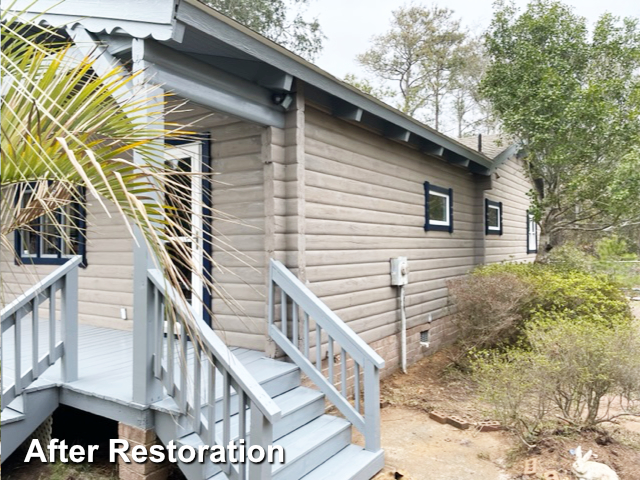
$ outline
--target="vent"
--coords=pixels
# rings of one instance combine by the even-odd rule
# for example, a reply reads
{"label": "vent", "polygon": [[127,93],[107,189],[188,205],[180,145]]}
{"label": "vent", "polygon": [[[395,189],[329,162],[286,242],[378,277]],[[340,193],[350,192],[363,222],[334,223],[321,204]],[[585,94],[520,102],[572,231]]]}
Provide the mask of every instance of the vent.
{"label": "vent", "polygon": [[425,330],[425,331],[420,332],[420,341],[421,345],[429,346],[429,330]]}

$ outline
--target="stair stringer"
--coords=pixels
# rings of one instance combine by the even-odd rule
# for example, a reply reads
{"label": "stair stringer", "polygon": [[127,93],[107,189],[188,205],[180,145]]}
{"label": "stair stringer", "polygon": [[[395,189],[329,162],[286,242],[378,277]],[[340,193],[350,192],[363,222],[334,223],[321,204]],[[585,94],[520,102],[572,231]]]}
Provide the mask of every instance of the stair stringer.
{"label": "stair stringer", "polygon": [[28,391],[22,394],[24,405],[24,417],[20,420],[11,422],[3,423],[1,427],[2,432],[1,459],[2,463],[59,407],[59,390],[56,386],[40,390]]}

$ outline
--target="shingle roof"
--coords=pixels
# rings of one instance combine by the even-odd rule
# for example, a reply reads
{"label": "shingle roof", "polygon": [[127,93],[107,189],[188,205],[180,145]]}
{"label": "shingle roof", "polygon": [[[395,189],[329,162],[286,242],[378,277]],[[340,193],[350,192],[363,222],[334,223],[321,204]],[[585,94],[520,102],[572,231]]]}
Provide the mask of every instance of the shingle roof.
{"label": "shingle roof", "polygon": [[484,135],[481,136],[481,149],[479,149],[479,142],[478,135],[457,138],[457,141],[472,149],[477,151],[492,159],[494,159],[501,153],[511,146],[514,142],[507,136],[503,134],[490,134]]}

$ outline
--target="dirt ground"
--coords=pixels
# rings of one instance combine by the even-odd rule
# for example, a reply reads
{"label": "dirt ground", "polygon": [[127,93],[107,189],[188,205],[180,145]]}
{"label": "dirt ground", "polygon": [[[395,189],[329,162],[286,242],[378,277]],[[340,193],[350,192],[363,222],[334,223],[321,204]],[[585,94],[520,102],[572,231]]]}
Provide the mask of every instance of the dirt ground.
{"label": "dirt ground", "polygon": [[[562,433],[542,440],[533,448],[528,448],[513,435],[507,432],[478,432],[472,429],[460,430],[450,425],[442,425],[429,418],[428,412],[436,410],[448,415],[456,415],[472,422],[491,420],[483,415],[484,407],[474,399],[473,387],[465,377],[448,368],[450,362],[445,350],[427,358],[410,367],[407,374],[397,373],[383,381],[381,387],[382,446],[386,454],[386,467],[375,480],[399,478],[406,480],[529,480],[540,478],[547,470],[557,470],[562,480],[574,480],[570,470],[574,459],[569,450],[581,445],[584,451],[592,449],[595,455],[594,460],[608,464],[616,470],[621,480],[640,480],[640,418],[628,419],[604,426],[599,432],[589,432],[580,436]],[[538,463],[538,476],[523,476],[524,460],[535,457]],[[633,302],[632,307],[640,319],[640,302]]]}

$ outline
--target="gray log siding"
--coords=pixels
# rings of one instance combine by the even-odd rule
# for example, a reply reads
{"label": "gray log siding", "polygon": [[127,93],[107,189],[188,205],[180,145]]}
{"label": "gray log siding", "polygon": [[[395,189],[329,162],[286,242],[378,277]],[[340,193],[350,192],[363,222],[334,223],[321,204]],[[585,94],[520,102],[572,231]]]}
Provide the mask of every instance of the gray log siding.
{"label": "gray log siding", "polygon": [[[212,277],[220,291],[213,294],[214,328],[228,345],[263,350],[266,331],[265,316],[266,272],[264,263],[265,227],[265,209],[263,145],[266,128],[235,120],[230,120],[234,122],[210,127],[212,168],[213,173],[212,196],[214,219],[212,223],[213,241],[213,260],[224,268],[213,270]],[[224,219],[225,215],[234,218]]]}
{"label": "gray log siding", "polygon": [[[106,202],[111,218],[95,200],[88,193],[87,216],[87,268],[79,268],[79,297],[78,310],[81,323],[102,327],[131,330],[132,326],[132,307],[133,265],[132,240],[128,230],[116,208]],[[16,265],[14,261],[14,252],[2,248],[0,270],[3,282],[2,303],[8,302],[25,291],[34,284],[56,269],[59,266],[39,265]],[[120,310],[123,306],[127,311],[127,320],[122,320]],[[13,235],[10,241],[13,245]]]}
{"label": "gray log siding", "polygon": [[[397,290],[389,285],[389,258],[397,256],[409,256],[410,276],[406,299],[409,330],[427,324],[430,313],[434,320],[447,313],[447,280],[464,274],[479,263],[509,260],[533,260],[536,255],[526,253],[526,215],[529,185],[518,160],[512,158],[499,167],[491,179],[471,175],[468,171],[433,158],[303,104],[302,94],[287,114],[285,128],[263,127],[217,115],[206,123],[211,136],[214,211],[237,217],[241,222],[213,220],[214,260],[232,271],[213,270],[213,278],[221,290],[242,306],[234,310],[218,295],[213,295],[214,325],[226,344],[275,353],[273,344],[266,341],[266,275],[269,258],[277,258],[290,268],[332,309],[370,344],[398,334]],[[132,323],[132,255],[130,235],[114,209],[110,219],[93,200],[88,205],[87,269],[80,269],[79,317],[82,323],[111,328],[131,329]],[[454,190],[454,233],[424,231],[424,198],[423,181]],[[9,301],[53,270],[55,266],[15,266],[12,252],[2,251],[3,301]],[[485,235],[484,229],[484,197],[503,203],[503,235]],[[129,320],[120,320],[120,307],[126,307]],[[229,244],[238,250],[237,254],[229,253]]]}
{"label": "gray log siding", "polygon": [[487,236],[486,240],[485,257],[487,263],[506,261],[531,261],[535,258],[535,254],[527,254],[527,236],[526,213],[530,206],[530,201],[527,193],[532,187],[524,173],[522,161],[512,157],[497,169],[493,176],[492,189],[485,191],[486,198],[503,203],[503,235],[499,237],[492,235]]}
{"label": "gray log siding", "polygon": [[[312,291],[319,297],[370,344],[398,333],[397,291],[389,282],[389,258],[397,256],[409,257],[410,273],[406,294],[408,328],[426,324],[430,313],[434,320],[446,314],[448,280],[464,274],[483,260],[490,261],[534,259],[526,251],[526,233],[525,214],[528,204],[528,184],[513,162],[509,161],[498,170],[500,178],[494,179],[491,190],[484,190],[491,183],[442,161],[426,157],[411,149],[329,116],[307,105],[305,130],[306,202],[306,275]],[[435,185],[453,189],[454,233],[424,231],[424,184],[426,180]],[[484,195],[504,203],[504,236],[484,239]]]}

